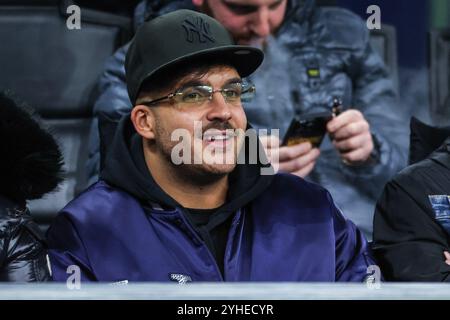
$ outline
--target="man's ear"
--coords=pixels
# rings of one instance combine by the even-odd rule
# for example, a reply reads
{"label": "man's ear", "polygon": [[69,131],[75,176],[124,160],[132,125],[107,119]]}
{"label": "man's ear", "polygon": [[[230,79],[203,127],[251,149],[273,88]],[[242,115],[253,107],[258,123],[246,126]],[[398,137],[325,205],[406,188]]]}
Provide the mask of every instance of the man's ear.
{"label": "man's ear", "polygon": [[202,7],[204,3],[204,0],[192,0],[193,5],[197,7]]}
{"label": "man's ear", "polygon": [[136,105],[131,112],[131,120],[138,134],[145,138],[150,140],[154,139],[155,135],[155,119],[153,114],[151,110],[147,106],[141,105]]}

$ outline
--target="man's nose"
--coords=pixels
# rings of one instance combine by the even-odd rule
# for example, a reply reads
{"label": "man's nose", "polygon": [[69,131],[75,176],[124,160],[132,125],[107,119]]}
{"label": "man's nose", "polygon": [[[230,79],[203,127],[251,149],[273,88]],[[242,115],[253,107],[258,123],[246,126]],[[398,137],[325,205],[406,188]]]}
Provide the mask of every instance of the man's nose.
{"label": "man's nose", "polygon": [[255,11],[253,19],[251,22],[251,30],[257,35],[261,37],[265,37],[269,36],[271,31],[270,28],[270,19],[269,10],[270,9],[262,7],[264,8],[260,8],[256,13]]}
{"label": "man's nose", "polygon": [[231,108],[230,104],[225,101],[225,99],[221,93],[221,92],[216,91],[212,96],[210,103],[210,107],[208,112],[207,115],[207,119],[210,121],[227,121],[231,119]]}

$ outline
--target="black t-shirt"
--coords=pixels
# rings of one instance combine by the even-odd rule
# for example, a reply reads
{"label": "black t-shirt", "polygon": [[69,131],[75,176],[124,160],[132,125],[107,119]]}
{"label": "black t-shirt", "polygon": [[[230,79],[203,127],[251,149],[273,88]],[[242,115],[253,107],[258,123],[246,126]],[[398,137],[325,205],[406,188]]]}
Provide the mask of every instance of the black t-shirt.
{"label": "black t-shirt", "polygon": [[224,270],[224,258],[227,240],[232,218],[230,217],[224,222],[215,227],[210,230],[207,226],[210,222],[215,219],[215,214],[221,208],[207,209],[186,209],[186,212],[190,221],[191,221],[199,232],[202,238],[214,256],[220,270],[223,276]]}

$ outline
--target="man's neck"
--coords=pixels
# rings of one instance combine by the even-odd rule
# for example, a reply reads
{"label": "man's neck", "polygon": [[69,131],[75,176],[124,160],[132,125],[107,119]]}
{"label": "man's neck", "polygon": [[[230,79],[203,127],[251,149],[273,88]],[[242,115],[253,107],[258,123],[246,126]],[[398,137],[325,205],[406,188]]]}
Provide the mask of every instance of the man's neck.
{"label": "man's neck", "polygon": [[147,151],[144,151],[145,160],[148,168],[154,180],[164,191],[185,208],[206,209],[218,208],[225,203],[228,187],[228,175],[208,183],[201,184],[178,173],[183,167],[175,167],[157,155]]}

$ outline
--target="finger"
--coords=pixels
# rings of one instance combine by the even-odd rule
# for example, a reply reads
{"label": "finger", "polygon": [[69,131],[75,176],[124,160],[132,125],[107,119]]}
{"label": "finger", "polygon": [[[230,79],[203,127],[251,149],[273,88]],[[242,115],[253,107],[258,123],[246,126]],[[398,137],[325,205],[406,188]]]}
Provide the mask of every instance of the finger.
{"label": "finger", "polygon": [[370,131],[370,127],[367,121],[363,120],[358,120],[360,121],[352,122],[350,123],[343,127],[342,127],[335,132],[333,133],[334,137],[334,140],[341,140],[345,139],[364,133],[369,133]]}
{"label": "finger", "polygon": [[277,164],[279,164],[280,161],[279,158],[280,149],[279,148],[275,148],[273,149],[266,149],[266,154],[269,161],[272,165]]}
{"label": "finger", "polygon": [[365,162],[369,157],[371,152],[371,150],[366,147],[364,147],[349,152],[347,153],[341,153],[341,158],[343,159],[344,163],[345,161],[351,163]]}
{"label": "finger", "polygon": [[365,146],[369,149],[372,149],[371,145],[373,145],[372,139],[370,133],[365,133],[367,134],[362,134],[342,140],[333,142],[334,145],[340,152],[345,153],[361,148]]}
{"label": "finger", "polygon": [[306,154],[298,158],[285,162],[280,162],[280,170],[292,173],[300,170],[307,166],[311,163],[316,161],[320,154],[320,151],[316,148]]}
{"label": "finger", "polygon": [[335,133],[336,131],[350,123],[355,122],[364,118],[361,112],[357,110],[353,109],[344,112],[339,115],[340,116],[335,117],[327,123],[327,131],[330,133]]}
{"label": "finger", "polygon": [[292,160],[297,158],[311,151],[312,150],[312,146],[310,142],[305,142],[294,146],[290,146],[282,147],[279,150],[279,158],[280,162],[282,162]]}
{"label": "finger", "polygon": [[277,148],[279,147],[281,143],[279,138],[278,137],[271,135],[267,135],[269,136],[260,136],[259,138],[260,140],[262,145],[267,149],[273,148]]}
{"label": "finger", "polygon": [[303,168],[293,173],[294,174],[298,176],[303,178],[307,176],[314,168],[316,162],[314,161]]}

